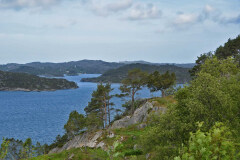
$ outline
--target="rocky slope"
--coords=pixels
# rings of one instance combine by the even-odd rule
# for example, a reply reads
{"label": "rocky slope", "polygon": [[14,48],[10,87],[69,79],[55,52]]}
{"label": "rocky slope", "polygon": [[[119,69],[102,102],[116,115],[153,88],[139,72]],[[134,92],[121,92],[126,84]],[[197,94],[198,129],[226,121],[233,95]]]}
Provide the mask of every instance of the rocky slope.
{"label": "rocky slope", "polygon": [[[105,150],[109,147],[107,146],[106,142],[101,138],[107,133],[107,138],[113,138],[115,135],[114,131],[115,129],[124,128],[128,127],[132,125],[137,125],[139,129],[143,128],[147,126],[147,121],[151,114],[158,114],[165,113],[166,111],[166,107],[160,107],[154,102],[146,102],[146,103],[142,105],[142,106],[135,110],[134,114],[131,116],[127,116],[121,119],[116,121],[109,127],[107,131],[102,130],[96,131],[98,132],[89,133],[85,132],[84,134],[74,137],[71,141],[67,142],[63,147],[59,148],[55,148],[49,152],[52,153],[59,153],[65,150],[68,150],[74,148],[88,147],[93,148],[99,148],[99,147]],[[124,139],[124,137],[121,138]]]}

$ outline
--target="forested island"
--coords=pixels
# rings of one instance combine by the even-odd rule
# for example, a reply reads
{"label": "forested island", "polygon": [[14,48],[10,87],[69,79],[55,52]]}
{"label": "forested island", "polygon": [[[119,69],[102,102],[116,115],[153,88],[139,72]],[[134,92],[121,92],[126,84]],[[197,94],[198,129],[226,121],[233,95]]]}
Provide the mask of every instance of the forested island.
{"label": "forested island", "polygon": [[155,71],[159,71],[161,74],[167,72],[165,71],[169,71],[171,73],[175,73],[177,81],[176,82],[180,84],[180,83],[183,84],[189,82],[191,79],[189,72],[190,69],[189,68],[185,68],[179,67],[175,65],[171,65],[167,64],[163,65],[157,65],[147,64],[137,63],[135,64],[128,64],[123,66],[116,69],[112,69],[103,73],[100,77],[94,78],[84,78],[80,81],[85,82],[104,82],[119,83],[124,79],[127,77],[127,73],[131,70],[137,68],[143,71],[148,73],[152,73]]}
{"label": "forested island", "polygon": [[77,84],[75,82],[71,82],[64,79],[49,78],[39,77],[37,76],[24,73],[18,73],[6,72],[0,71],[0,91],[50,91],[62,89],[71,89],[78,88]]}

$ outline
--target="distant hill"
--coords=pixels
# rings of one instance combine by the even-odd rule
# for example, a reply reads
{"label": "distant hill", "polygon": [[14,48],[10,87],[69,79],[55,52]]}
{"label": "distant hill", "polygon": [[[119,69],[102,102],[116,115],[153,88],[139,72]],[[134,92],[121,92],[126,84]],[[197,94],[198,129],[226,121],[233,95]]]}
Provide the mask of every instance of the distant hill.
{"label": "distant hill", "polygon": [[75,61],[62,63],[47,63],[35,62],[24,64],[20,64],[12,63],[4,65],[0,65],[0,70],[4,71],[13,72],[23,73],[27,73],[35,75],[56,76],[60,77],[64,75],[64,74],[71,75],[76,75],[80,73],[97,74],[101,74],[107,71],[108,70],[117,68],[124,65],[124,64],[120,63],[110,62],[106,62],[99,60],[83,60],[79,61]]}
{"label": "distant hill", "polygon": [[29,91],[48,91],[62,89],[69,89],[78,88],[78,87],[75,82],[70,82],[64,79],[55,79],[43,78],[33,75],[22,73],[18,73],[6,72],[0,71],[0,91],[6,90],[10,90]]}
{"label": "distant hill", "polygon": [[128,71],[134,69],[134,68],[138,68],[149,73],[156,71],[158,71],[161,73],[165,73],[166,71],[173,72],[176,74],[177,79],[177,83],[185,83],[190,81],[191,80],[188,68],[184,68],[173,65],[158,65],[142,64],[138,63],[136,64],[131,64],[125,65],[116,69],[114,69],[107,71],[99,77],[95,78],[85,78],[81,80],[84,82],[107,82],[118,83],[125,78],[126,78]]}
{"label": "distant hill", "polygon": [[141,60],[139,61],[121,61],[118,63],[129,64],[134,64],[138,63],[143,64],[158,65],[168,65],[166,64],[170,65],[174,65],[179,67],[188,68],[192,68],[197,64],[193,63],[153,63]]}
{"label": "distant hill", "polygon": [[0,65],[0,70],[9,72],[26,73],[34,75],[41,75],[46,76],[61,77],[65,75],[78,75],[79,73],[96,74],[102,74],[112,69],[116,69],[125,65],[134,64],[143,64],[154,65],[158,66],[171,65],[186,68],[191,68],[195,65],[194,63],[178,64],[172,63],[174,64],[162,63],[152,63],[144,61],[135,61],[113,62],[107,62],[99,60],[82,60],[80,61],[75,61],[60,63],[47,63],[35,62],[24,64],[11,63],[4,65]]}

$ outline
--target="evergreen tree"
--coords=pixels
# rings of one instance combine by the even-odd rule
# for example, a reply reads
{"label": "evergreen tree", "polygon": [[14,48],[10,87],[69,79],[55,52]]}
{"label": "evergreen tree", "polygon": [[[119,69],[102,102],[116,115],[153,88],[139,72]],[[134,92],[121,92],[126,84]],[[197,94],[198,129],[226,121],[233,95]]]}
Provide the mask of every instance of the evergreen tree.
{"label": "evergreen tree", "polygon": [[76,111],[72,111],[69,116],[69,118],[67,122],[64,126],[64,128],[68,136],[71,137],[76,135],[80,133],[80,131],[82,131],[86,126],[86,119],[84,115],[82,114],[80,114]]}
{"label": "evergreen tree", "polygon": [[132,102],[131,109],[131,113],[133,113],[135,108],[134,109],[135,96],[138,91],[140,91],[145,84],[146,78],[147,73],[144,72],[139,69],[134,69],[129,71],[126,79],[122,80],[122,84],[119,89],[121,90],[122,94],[120,95],[121,97],[126,96],[130,96],[131,98],[131,104]]}
{"label": "evergreen tree", "polygon": [[[89,114],[93,115],[93,113],[96,117],[95,118],[99,120],[101,123],[102,128],[105,128],[110,122],[110,115],[111,117],[110,110],[111,112],[110,106],[115,105],[111,102],[110,101],[113,96],[109,93],[114,89],[112,89],[110,84],[108,83],[105,85],[102,84],[102,83],[97,86],[97,90],[92,93],[92,97],[90,102],[89,102],[87,107],[84,109],[88,116]],[[91,119],[88,119],[88,123],[90,123]],[[100,127],[99,124],[99,123],[95,124],[99,126],[96,127]]]}
{"label": "evergreen tree", "polygon": [[216,56],[219,59],[226,59],[230,57],[234,59],[238,64],[239,66],[240,64],[240,35],[234,39],[230,39],[222,46],[218,47],[214,53],[210,52],[203,54],[201,54],[198,58],[197,56],[196,65],[189,71],[192,77],[195,77],[200,70],[201,65],[204,64],[207,59],[212,58]]}
{"label": "evergreen tree", "polygon": [[189,71],[190,75],[193,77],[194,77],[198,74],[196,73],[199,73],[201,65],[205,63],[204,62],[208,59],[213,57],[214,56],[212,52],[208,52],[208,53],[201,54],[198,58],[197,56],[197,60],[195,61],[196,65],[190,70]]}
{"label": "evergreen tree", "polygon": [[165,91],[175,83],[176,79],[175,73],[171,73],[171,74],[167,71],[166,73],[161,75],[158,71],[155,71],[155,72],[151,74],[148,76],[147,85],[151,92],[159,91],[159,89],[162,93],[162,97],[166,96],[165,95]]}
{"label": "evergreen tree", "polygon": [[216,49],[215,54],[219,59],[225,59],[229,57],[230,57],[234,58],[240,65],[240,35],[234,39],[229,39],[228,42],[227,42],[222,46],[220,46],[220,47]]}
{"label": "evergreen tree", "polygon": [[7,155],[8,151],[8,147],[10,142],[3,138],[3,141],[1,145],[0,152],[0,159],[4,159]]}
{"label": "evergreen tree", "polygon": [[33,157],[34,152],[33,151],[34,146],[33,146],[31,138],[27,138],[23,144],[21,152],[21,159],[27,159]]}

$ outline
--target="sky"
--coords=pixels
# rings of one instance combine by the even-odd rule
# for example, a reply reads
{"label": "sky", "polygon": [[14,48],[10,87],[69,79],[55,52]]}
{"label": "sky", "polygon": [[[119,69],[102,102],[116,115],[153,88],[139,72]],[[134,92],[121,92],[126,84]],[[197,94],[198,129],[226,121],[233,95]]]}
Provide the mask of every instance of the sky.
{"label": "sky", "polygon": [[225,43],[228,39],[237,37],[240,33],[240,0],[134,0],[0,0],[0,64],[13,63],[24,63],[36,61],[47,62],[58,62],[75,61],[84,59],[101,60],[112,62],[142,60],[158,63],[193,63],[200,54],[215,50],[219,46]]}

